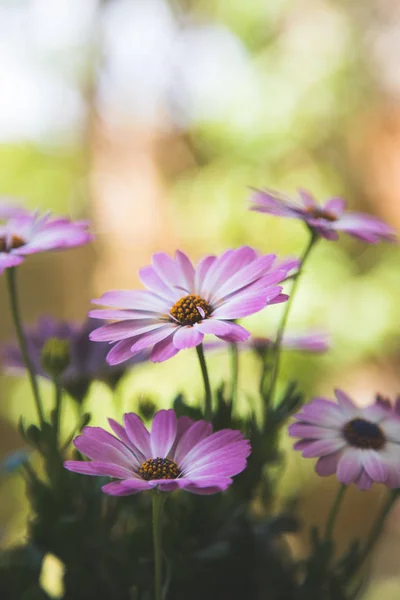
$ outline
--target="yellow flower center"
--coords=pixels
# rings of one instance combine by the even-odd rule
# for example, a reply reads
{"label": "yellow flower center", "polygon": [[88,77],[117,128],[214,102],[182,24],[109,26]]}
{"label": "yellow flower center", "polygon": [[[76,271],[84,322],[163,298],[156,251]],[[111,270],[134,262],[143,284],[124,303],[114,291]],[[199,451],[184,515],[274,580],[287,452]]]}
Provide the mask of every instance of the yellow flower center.
{"label": "yellow flower center", "polygon": [[144,480],[173,479],[178,478],[181,472],[177,464],[173,461],[166,458],[152,458],[144,462],[139,469],[139,474]]}
{"label": "yellow flower center", "polygon": [[[170,311],[170,313],[180,324],[185,326],[194,324],[209,316],[211,314],[212,310],[209,304],[199,296],[194,294],[190,294],[182,298],[174,304]],[[204,317],[202,314],[203,311]]]}
{"label": "yellow flower center", "polygon": [[26,242],[20,237],[16,235],[12,235],[7,241],[7,237],[0,237],[0,252],[8,252],[12,249],[16,249],[21,247],[25,245]]}

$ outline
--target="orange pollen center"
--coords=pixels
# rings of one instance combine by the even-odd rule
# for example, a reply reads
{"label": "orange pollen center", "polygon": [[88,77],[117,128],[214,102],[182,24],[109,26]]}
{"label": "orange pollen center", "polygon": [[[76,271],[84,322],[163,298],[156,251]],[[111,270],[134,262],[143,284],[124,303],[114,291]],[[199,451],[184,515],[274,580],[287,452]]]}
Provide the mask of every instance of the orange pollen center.
{"label": "orange pollen center", "polygon": [[[180,324],[185,326],[194,324],[206,318],[211,314],[212,310],[209,304],[199,296],[194,294],[190,294],[182,298],[174,304],[170,311],[170,313]],[[202,311],[204,312],[204,316],[202,316]],[[197,309],[200,308],[200,311]]]}
{"label": "orange pollen center", "polygon": [[174,479],[178,478],[181,472],[177,464],[173,461],[166,458],[152,458],[144,462],[139,469],[139,474],[142,479],[149,481],[149,480],[170,479]]}
{"label": "orange pollen center", "polygon": [[8,240],[4,237],[0,237],[0,252],[9,252],[10,250],[19,248],[25,245],[26,242],[20,237],[16,235],[12,235]]}
{"label": "orange pollen center", "polygon": [[337,221],[338,217],[328,211],[315,207],[311,207],[313,208],[307,208],[306,210],[308,215],[313,218],[321,218],[331,222]]}

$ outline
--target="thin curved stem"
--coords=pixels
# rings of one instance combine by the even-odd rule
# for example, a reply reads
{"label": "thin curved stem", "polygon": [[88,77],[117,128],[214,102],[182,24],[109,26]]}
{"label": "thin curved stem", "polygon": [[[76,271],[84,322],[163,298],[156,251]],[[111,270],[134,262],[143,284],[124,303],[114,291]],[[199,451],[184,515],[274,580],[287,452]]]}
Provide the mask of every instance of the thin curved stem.
{"label": "thin curved stem", "polygon": [[207,367],[204,354],[203,345],[201,344],[196,347],[197,353],[203,378],[205,391],[205,420],[212,422],[212,399],[210,383]]}
{"label": "thin curved stem", "polygon": [[335,523],[346,491],[348,487],[342,483],[337,493],[328,518],[325,533],[325,538],[327,541],[331,540]]}
{"label": "thin curved stem", "polygon": [[232,415],[235,410],[237,402],[238,383],[239,373],[239,356],[238,347],[236,343],[232,343],[231,346],[232,370],[232,377],[231,400],[231,411]]}
{"label": "thin curved stem", "polygon": [[398,489],[390,493],[388,498],[371,531],[363,550],[357,563],[357,570],[360,568],[375,546],[381,534],[384,523],[394,503],[399,496]]}
{"label": "thin curved stem", "polygon": [[162,492],[154,491],[153,496],[153,539],[154,561],[154,586],[155,600],[162,600],[162,519],[164,499]]}
{"label": "thin curved stem", "polygon": [[63,394],[63,390],[58,379],[54,380],[55,392],[55,407],[54,422],[55,440],[58,448],[58,440],[60,429],[60,423],[62,404]]}
{"label": "thin curved stem", "polygon": [[295,276],[289,298],[285,305],[285,307],[278,330],[276,339],[273,350],[273,359],[270,386],[268,394],[268,402],[269,404],[273,403],[276,386],[279,376],[281,349],[281,345],[291,308],[305,264],[316,242],[319,238],[315,233],[311,233],[311,236],[306,248],[301,258],[300,265],[297,273]]}
{"label": "thin curved stem", "polygon": [[28,353],[26,341],[23,329],[18,300],[16,280],[16,268],[11,268],[6,270],[7,274],[7,283],[9,295],[11,311],[14,325],[18,341],[23,359],[28,372],[33,394],[40,423],[42,427],[44,421],[44,414],[35,372],[34,368]]}

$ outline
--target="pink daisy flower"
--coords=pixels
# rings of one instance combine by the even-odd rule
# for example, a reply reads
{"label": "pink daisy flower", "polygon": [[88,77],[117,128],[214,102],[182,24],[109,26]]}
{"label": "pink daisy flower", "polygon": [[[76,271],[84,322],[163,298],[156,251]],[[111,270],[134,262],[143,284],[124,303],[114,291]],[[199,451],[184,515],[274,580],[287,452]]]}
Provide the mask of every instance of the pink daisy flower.
{"label": "pink daisy flower", "polygon": [[336,390],[335,393],[338,403],[318,397],[302,407],[302,411],[294,417],[299,422],[289,425],[289,435],[302,439],[294,444],[294,449],[302,451],[303,457],[310,458],[319,457],[315,467],[318,474],[322,476],[336,474],[339,481],[344,484],[354,483],[362,490],[369,489],[374,482],[383,483],[392,488],[400,488],[400,418],[380,400],[365,408],[357,407],[342,390]]}
{"label": "pink daisy flower", "polygon": [[187,417],[177,418],[174,410],[160,410],[154,417],[150,433],[136,413],[124,414],[124,427],[109,418],[109,422],[115,436],[101,428],[87,427],[74,441],[74,445],[80,452],[88,457],[91,461],[66,461],[64,465],[68,470],[87,475],[112,477],[118,480],[104,485],[101,489],[107,494],[117,496],[133,495],[141,491],[157,488],[161,491],[168,492],[180,489],[197,494],[209,495],[226,490],[232,484],[232,477],[245,469],[247,463],[246,459],[251,451],[250,444],[240,431],[226,429],[213,433],[211,424],[205,421],[194,421]]}
{"label": "pink daisy flower", "polygon": [[88,227],[86,222],[73,222],[66,218],[56,218],[46,214],[41,216],[36,212],[30,212],[24,209],[8,205],[0,206],[0,219],[6,222],[0,224],[0,275],[7,268],[14,267],[22,263],[25,256],[40,252],[70,248],[86,244],[94,237],[87,231]]}
{"label": "pink daisy flower", "polygon": [[250,210],[279,216],[300,219],[316,234],[330,240],[338,240],[338,232],[342,231],[365,242],[373,244],[382,241],[396,241],[396,231],[375,217],[362,213],[346,211],[346,202],[339,198],[331,198],[321,206],[308,191],[299,190],[297,199],[293,200],[278,192],[267,190],[254,190],[250,199],[252,205]]}
{"label": "pink daisy flower", "polygon": [[152,265],[141,269],[139,273],[142,282],[149,290],[129,291],[109,291],[93,303],[107,305],[110,309],[94,310],[89,313],[91,317],[118,321],[95,330],[90,336],[91,341],[107,341],[116,343],[106,358],[110,364],[119,364],[145,348],[152,348],[150,359],[154,362],[166,361],[183,349],[201,345],[205,334],[212,334],[225,341],[238,342],[247,340],[251,333],[233,321],[264,309],[266,305],[287,301],[287,296],[281,293],[283,287],[276,285],[286,279],[289,271],[298,266],[298,260],[290,260],[274,266],[276,258],[273,254],[260,256],[251,248],[246,246],[233,250],[228,250],[219,256],[208,255],[195,267],[183,252],[177,251],[174,259],[163,253],[153,255]]}

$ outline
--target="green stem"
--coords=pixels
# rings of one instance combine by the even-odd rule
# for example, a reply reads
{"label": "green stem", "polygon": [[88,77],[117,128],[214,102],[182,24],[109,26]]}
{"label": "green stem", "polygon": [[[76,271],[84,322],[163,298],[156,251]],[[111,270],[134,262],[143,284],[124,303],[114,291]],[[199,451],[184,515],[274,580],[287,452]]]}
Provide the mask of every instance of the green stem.
{"label": "green stem", "polygon": [[23,359],[28,372],[38,415],[41,426],[44,424],[44,414],[38,386],[36,376],[33,365],[29,356],[28,352],[20,314],[16,282],[16,268],[10,268],[6,270],[7,276],[7,282],[9,294],[11,311],[15,329]]}
{"label": "green stem", "polygon": [[162,519],[164,499],[162,492],[154,491],[153,496],[153,539],[154,561],[155,566],[154,569],[154,580],[155,600],[162,600]]}
{"label": "green stem", "polygon": [[196,345],[196,349],[199,360],[204,383],[205,393],[205,420],[212,422],[212,399],[210,383],[202,344],[201,344],[197,346]]}
{"label": "green stem", "polygon": [[56,446],[58,447],[58,439],[60,428],[60,423],[62,403],[63,394],[63,390],[60,384],[59,378],[54,380],[55,390],[55,405],[54,426]]}
{"label": "green stem", "polygon": [[297,273],[295,276],[288,301],[286,302],[283,314],[278,330],[276,339],[273,350],[273,360],[272,369],[269,392],[268,393],[268,403],[273,404],[274,396],[277,383],[279,376],[281,349],[281,345],[294,297],[306,262],[314,245],[319,238],[316,234],[312,232],[310,239],[300,261],[300,265]]}
{"label": "green stem", "polygon": [[385,504],[374,525],[367,540],[363,550],[357,563],[357,571],[362,565],[374,547],[377,542],[379,538],[385,521],[394,503],[399,496],[399,490],[393,490],[389,495],[389,497]]}
{"label": "green stem", "polygon": [[237,401],[238,384],[239,372],[239,356],[238,347],[236,343],[232,343],[231,346],[232,370],[232,378],[231,401],[231,413],[233,413],[236,407]]}
{"label": "green stem", "polygon": [[338,491],[330,512],[328,518],[326,527],[325,536],[326,541],[331,541],[334,527],[343,499],[343,498],[348,486],[342,483]]}

